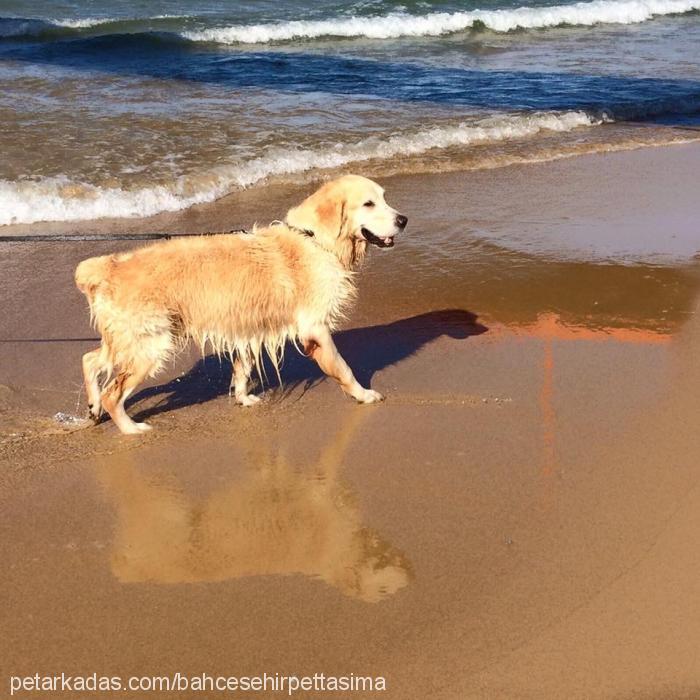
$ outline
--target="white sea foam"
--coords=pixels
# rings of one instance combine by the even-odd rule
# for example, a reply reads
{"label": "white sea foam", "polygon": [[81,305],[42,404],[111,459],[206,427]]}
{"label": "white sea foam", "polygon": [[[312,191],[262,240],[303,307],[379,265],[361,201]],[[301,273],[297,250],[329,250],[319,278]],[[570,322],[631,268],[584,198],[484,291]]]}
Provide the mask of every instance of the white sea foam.
{"label": "white sea foam", "polygon": [[107,17],[99,18],[94,17],[82,18],[64,18],[49,20],[14,18],[0,18],[0,37],[35,36],[52,29],[88,29],[105,25],[129,22],[137,24],[146,24],[153,21],[169,19],[188,19],[190,15],[163,14],[145,18],[128,17],[124,18]]}
{"label": "white sea foam", "polygon": [[61,19],[53,20],[51,23],[59,27],[76,28],[74,29],[88,28],[105,24],[110,24],[119,20],[111,18],[83,18],[81,19]]}
{"label": "white sea foam", "polygon": [[272,149],[263,156],[242,163],[220,166],[204,174],[183,176],[172,184],[129,190],[118,188],[105,188],[73,181],[66,177],[43,178],[37,181],[16,181],[0,180],[0,225],[44,221],[62,221],[118,217],[143,217],[166,211],[182,210],[196,204],[212,201],[236,189],[252,185],[268,177],[300,173],[315,169],[337,168],[356,162],[422,154],[430,150],[487,143],[532,136],[542,131],[561,132],[602,123],[603,118],[576,111],[561,113],[535,113],[528,115],[507,115],[478,121],[397,134],[384,138],[375,136],[356,143],[340,144],[326,149]]}
{"label": "white sea foam", "polygon": [[62,27],[80,29],[125,22],[141,23],[146,24],[150,21],[168,19],[187,19],[191,15],[175,14],[161,14],[142,18],[136,17],[114,18],[116,17],[96,18],[62,19],[52,20],[52,24]]}
{"label": "white sea foam", "polygon": [[588,26],[601,23],[628,24],[643,22],[655,16],[683,13],[700,9],[700,0],[592,0],[594,1],[547,7],[523,7],[511,9],[479,10],[459,12],[438,12],[419,15],[396,13],[374,17],[360,17],[309,21],[301,20],[250,25],[242,25],[183,32],[182,36],[190,40],[234,44],[264,43],[296,39],[326,37],[364,37],[376,39],[423,36],[436,36],[468,30],[479,23],[494,31],[505,32],[519,28],[532,29],[568,25]]}

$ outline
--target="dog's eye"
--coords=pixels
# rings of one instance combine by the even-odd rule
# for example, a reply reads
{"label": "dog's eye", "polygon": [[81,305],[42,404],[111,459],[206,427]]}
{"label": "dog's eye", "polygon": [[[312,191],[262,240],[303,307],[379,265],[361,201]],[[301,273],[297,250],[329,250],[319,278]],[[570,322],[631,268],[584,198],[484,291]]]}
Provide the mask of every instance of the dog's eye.
{"label": "dog's eye", "polygon": [[375,206],[375,203],[371,200],[369,200],[364,203],[365,208],[366,207],[370,207],[370,208]]}

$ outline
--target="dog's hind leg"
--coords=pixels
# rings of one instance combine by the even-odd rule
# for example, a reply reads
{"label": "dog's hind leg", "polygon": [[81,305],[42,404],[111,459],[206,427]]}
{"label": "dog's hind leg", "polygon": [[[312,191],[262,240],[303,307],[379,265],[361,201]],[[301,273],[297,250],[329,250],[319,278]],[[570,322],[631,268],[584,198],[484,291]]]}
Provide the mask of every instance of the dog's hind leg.
{"label": "dog's hind leg", "polygon": [[338,351],[330,332],[326,327],[317,327],[303,340],[306,354],[317,362],[323,372],[337,381],[345,392],[361,403],[373,403],[381,401],[385,398],[378,392],[362,387],[356,379],[352,371]]}
{"label": "dog's hind leg", "polygon": [[251,406],[260,402],[260,397],[248,393],[248,383],[252,367],[250,355],[248,352],[237,353],[233,366],[233,374],[231,386],[229,392],[230,394],[232,386],[236,402],[241,405],[246,406]]}
{"label": "dog's hind leg", "polygon": [[93,421],[97,421],[101,413],[100,388],[99,383],[100,375],[110,370],[105,363],[102,348],[98,348],[83,355],[82,362],[84,381],[87,396],[89,416]]}
{"label": "dog's hind leg", "polygon": [[104,408],[122,433],[127,434],[138,434],[150,430],[151,426],[146,423],[135,423],[125,412],[124,403],[137,387],[149,374],[153,364],[145,362],[134,364],[130,371],[120,371],[107,387],[101,397]]}

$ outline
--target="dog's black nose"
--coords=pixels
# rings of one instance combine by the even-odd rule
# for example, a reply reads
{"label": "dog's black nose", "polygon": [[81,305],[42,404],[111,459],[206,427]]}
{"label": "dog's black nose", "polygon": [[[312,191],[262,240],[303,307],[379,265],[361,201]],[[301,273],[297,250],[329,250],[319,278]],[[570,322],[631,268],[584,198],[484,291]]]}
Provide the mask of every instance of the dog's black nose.
{"label": "dog's black nose", "polygon": [[405,216],[400,214],[396,216],[396,224],[399,228],[403,229],[407,226],[408,218]]}

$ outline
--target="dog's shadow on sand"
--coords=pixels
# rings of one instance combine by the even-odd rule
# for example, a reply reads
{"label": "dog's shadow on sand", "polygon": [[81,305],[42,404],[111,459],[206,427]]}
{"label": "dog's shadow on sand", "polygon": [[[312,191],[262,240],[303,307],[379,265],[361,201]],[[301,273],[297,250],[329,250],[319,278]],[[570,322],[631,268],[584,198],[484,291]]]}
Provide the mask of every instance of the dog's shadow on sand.
{"label": "dog's shadow on sand", "polygon": [[[460,309],[447,309],[428,312],[386,324],[352,329],[335,333],[334,339],[340,352],[352,369],[359,382],[364,386],[370,386],[376,372],[398,363],[415,354],[422,348],[442,336],[458,339],[464,339],[487,332],[488,328],[477,321],[476,314]],[[135,419],[141,421],[158,414],[206,402],[228,393],[232,367],[228,358],[210,355],[200,360],[185,374],[166,383],[144,389],[127,402],[132,405],[157,397],[161,398],[155,405],[141,411]],[[301,386],[304,392],[326,378],[316,363],[305,357],[291,345],[285,349],[284,362],[281,368],[281,384],[269,362],[265,363],[264,391],[275,390],[274,395],[282,399]],[[257,376],[254,369],[252,379]],[[260,392],[259,385],[254,391]]]}

